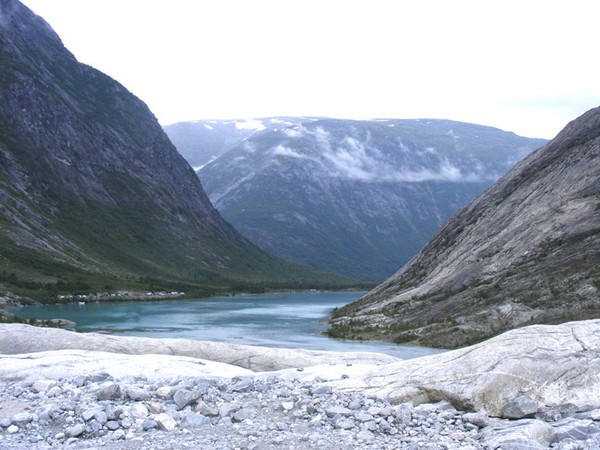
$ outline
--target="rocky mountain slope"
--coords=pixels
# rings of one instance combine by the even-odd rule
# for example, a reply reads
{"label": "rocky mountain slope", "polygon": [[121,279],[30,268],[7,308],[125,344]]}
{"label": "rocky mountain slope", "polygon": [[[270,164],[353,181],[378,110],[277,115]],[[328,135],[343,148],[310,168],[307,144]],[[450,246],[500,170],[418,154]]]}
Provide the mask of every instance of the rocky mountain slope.
{"label": "rocky mountain slope", "polygon": [[[198,172],[208,195],[221,214],[248,238],[269,252],[292,261],[339,272],[354,277],[379,281],[389,276],[416,253],[446,220],[500,177],[519,159],[545,143],[541,140],[523,138],[494,128],[442,120],[382,120],[358,121],[315,118],[272,118],[233,122],[199,121],[166,128],[185,155],[192,151],[189,142],[195,140],[198,147],[207,142],[212,161],[204,164]],[[212,128],[214,140],[222,142],[223,154],[215,153],[206,135]],[[238,144],[224,143],[225,129],[235,131]]]}
{"label": "rocky mountain slope", "polygon": [[228,224],[212,206],[193,170],[175,149],[146,105],[118,83],[102,73],[77,61],[46,22],[16,0],[0,0],[0,284],[7,290],[38,297],[53,293],[121,288],[196,290],[200,293],[237,286],[294,285],[301,282],[328,282],[330,277],[284,263],[265,254]]}
{"label": "rocky mountain slope", "polygon": [[335,312],[330,325],[330,334],[343,337],[382,338],[442,347],[454,347],[481,340],[504,330],[531,323],[552,323],[600,316],[600,108],[595,108],[568,124],[551,142],[522,161],[491,188],[450,220],[410,263],[362,299]]}

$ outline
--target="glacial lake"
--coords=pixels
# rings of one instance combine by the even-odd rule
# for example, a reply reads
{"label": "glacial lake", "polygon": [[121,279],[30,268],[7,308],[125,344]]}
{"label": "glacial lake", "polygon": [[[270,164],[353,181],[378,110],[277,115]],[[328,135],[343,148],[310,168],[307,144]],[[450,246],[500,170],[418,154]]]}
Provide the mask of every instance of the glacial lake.
{"label": "glacial lake", "polygon": [[379,342],[366,342],[332,339],[318,334],[326,329],[327,318],[333,308],[340,307],[361,297],[365,292],[302,292],[253,295],[241,295],[192,300],[105,302],[74,303],[24,307],[13,310],[16,316],[24,319],[35,318],[41,319],[60,318],[75,322],[77,331],[91,331],[130,336],[139,336],[157,338],[179,338],[215,341],[258,346],[338,351],[375,351],[407,359],[437,353],[441,350]]}

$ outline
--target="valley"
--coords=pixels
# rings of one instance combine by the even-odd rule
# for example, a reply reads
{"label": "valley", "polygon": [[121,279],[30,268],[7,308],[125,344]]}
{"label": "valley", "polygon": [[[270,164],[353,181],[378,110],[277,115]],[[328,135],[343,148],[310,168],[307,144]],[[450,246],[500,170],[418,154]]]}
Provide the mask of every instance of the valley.
{"label": "valley", "polygon": [[516,162],[546,142],[540,139],[530,139],[490,127],[445,120],[422,119],[418,120],[381,119],[360,121],[303,117],[279,117],[230,121],[195,121],[167,126],[165,130],[183,156],[193,165],[199,164],[197,172],[211,201],[223,216],[246,237],[270,253],[292,262],[337,272],[353,278],[380,282],[408,262],[448,219],[507,172]]}
{"label": "valley", "polygon": [[[600,449],[600,107],[575,118],[551,141],[526,138],[492,127],[441,119],[388,119],[356,120],[293,116],[179,123],[163,128],[146,104],[113,78],[78,60],[48,23],[18,0],[0,0],[0,447],[7,450],[54,449],[307,448],[337,450],[341,448],[466,450],[519,449]],[[237,64],[236,78],[250,65]],[[165,65],[151,47],[151,59]],[[112,15],[119,19],[124,3]]]}

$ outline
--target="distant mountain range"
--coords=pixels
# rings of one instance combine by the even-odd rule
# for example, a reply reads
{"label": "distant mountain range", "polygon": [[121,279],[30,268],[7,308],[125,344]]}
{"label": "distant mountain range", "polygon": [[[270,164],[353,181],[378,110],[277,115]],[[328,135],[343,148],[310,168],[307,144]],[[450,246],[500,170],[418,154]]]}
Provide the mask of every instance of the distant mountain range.
{"label": "distant mountain range", "polygon": [[508,329],[535,323],[556,323],[600,317],[600,108],[594,108],[570,123],[552,141],[520,162],[505,176],[447,223],[410,263],[362,299],[335,312],[330,323],[329,335],[346,338],[383,339],[442,347],[456,347],[483,340]]}
{"label": "distant mountain range", "polygon": [[222,215],[249,239],[268,252],[294,262],[335,271],[356,278],[382,281],[411,259],[444,222],[494,182],[523,157],[545,144],[545,140],[526,138],[490,127],[443,120],[400,120],[388,119],[361,121],[309,118],[276,117],[233,121],[200,121],[180,123],[165,127],[166,132],[183,156],[194,166],[210,199]]}
{"label": "distant mountain range", "polygon": [[57,294],[122,288],[184,290],[189,293],[205,294],[234,289],[248,290],[281,287],[348,285],[347,279],[290,264],[267,255],[230,226],[211,205],[195,173],[175,149],[146,105],[118,83],[102,73],[77,61],[46,22],[16,0],[0,0],[0,294],[7,292],[48,300]]}

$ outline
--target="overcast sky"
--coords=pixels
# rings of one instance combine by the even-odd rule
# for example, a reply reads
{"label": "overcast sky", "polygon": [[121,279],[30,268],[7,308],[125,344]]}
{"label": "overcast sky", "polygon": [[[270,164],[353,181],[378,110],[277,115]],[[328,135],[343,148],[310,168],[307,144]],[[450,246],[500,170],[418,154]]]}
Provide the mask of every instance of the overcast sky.
{"label": "overcast sky", "polygon": [[147,103],[162,125],[187,120],[262,117],[287,115],[324,116],[340,118],[443,118],[493,126],[529,137],[552,138],[567,122],[600,103],[600,59],[598,55],[600,4],[597,0],[436,0],[21,0],[48,21],[77,59],[107,73]]}

